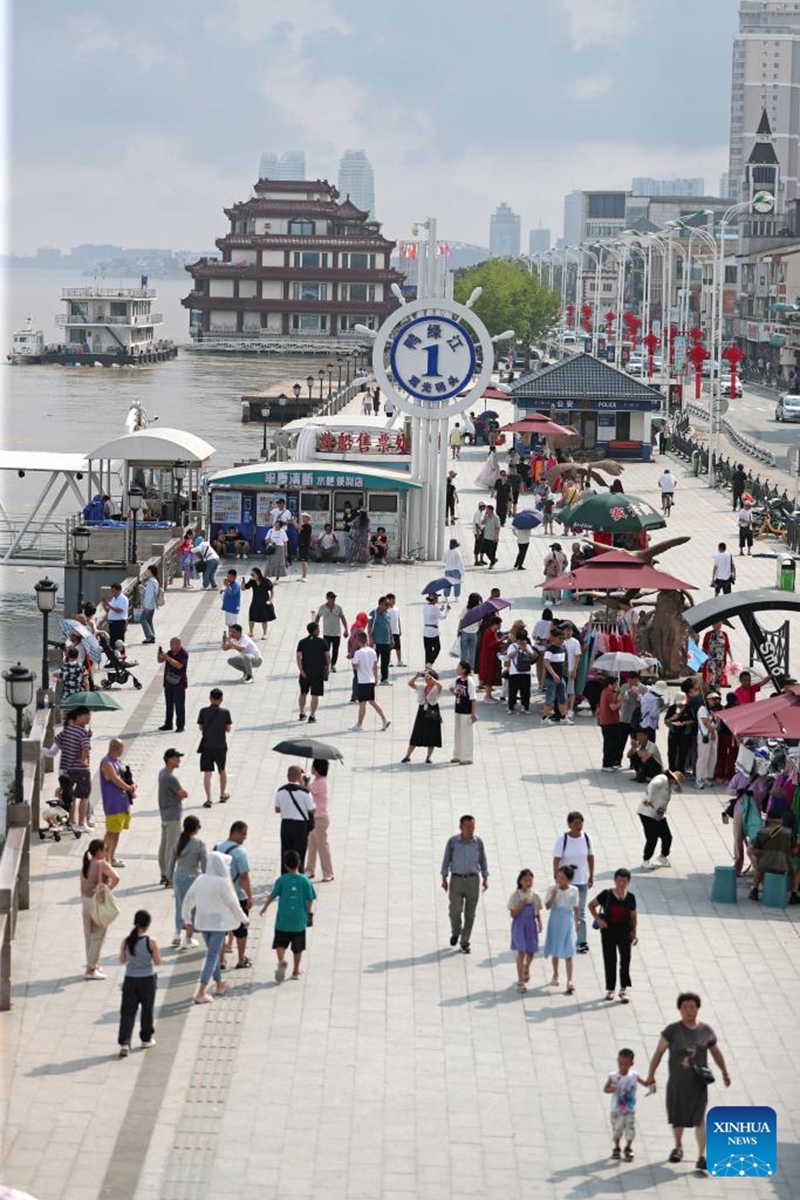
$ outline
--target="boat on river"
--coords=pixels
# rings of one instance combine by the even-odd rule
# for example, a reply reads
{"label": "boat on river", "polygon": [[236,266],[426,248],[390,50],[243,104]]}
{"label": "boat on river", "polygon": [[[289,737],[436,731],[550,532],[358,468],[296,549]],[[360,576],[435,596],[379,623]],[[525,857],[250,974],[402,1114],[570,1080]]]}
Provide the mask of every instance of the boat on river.
{"label": "boat on river", "polygon": [[34,365],[42,362],[45,349],[45,342],[42,330],[34,328],[33,316],[29,314],[25,325],[13,333],[11,350],[7,357],[9,362],[13,365]]}

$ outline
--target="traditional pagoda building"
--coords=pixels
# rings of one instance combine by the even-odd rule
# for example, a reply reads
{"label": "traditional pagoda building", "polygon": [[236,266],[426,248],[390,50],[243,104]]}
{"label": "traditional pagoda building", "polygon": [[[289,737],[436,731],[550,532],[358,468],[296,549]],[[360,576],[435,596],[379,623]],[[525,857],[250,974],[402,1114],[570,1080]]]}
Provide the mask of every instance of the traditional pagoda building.
{"label": "traditional pagoda building", "polygon": [[259,349],[281,341],[318,339],[328,351],[333,339],[357,337],[351,332],[357,323],[375,329],[398,304],[390,288],[404,277],[389,265],[395,243],[381,236],[380,225],[346,199],[327,181],[258,180],[252,198],[225,209],[230,231],[216,241],[223,261],[204,258],[186,267],[193,279],[193,291],[181,301],[190,311],[190,331],[198,343],[225,341],[228,348]]}

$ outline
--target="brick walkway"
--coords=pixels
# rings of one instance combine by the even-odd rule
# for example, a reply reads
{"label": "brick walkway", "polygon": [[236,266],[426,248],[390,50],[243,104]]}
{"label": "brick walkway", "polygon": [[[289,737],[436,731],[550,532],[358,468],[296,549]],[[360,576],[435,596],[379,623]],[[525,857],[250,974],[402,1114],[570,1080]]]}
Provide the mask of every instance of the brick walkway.
{"label": "brick walkway", "polygon": [[[187,753],[179,775],[191,794],[185,810],[200,812],[207,845],[223,836],[231,819],[246,818],[259,897],[275,876],[279,830],[271,799],[288,763],[270,750],[280,737],[297,730],[294,646],[311,612],[333,585],[349,619],[391,585],[401,604],[409,663],[421,663],[420,591],[432,567],[314,570],[306,586],[290,575],[276,590],[278,614],[255,685],[245,689],[225,665],[217,596],[174,590],[157,618],[159,640],[179,632],[190,649],[189,725],[184,736],[157,733],[162,718],[160,672],[143,649],[143,691],[116,690],[123,712],[93,719],[96,746],[121,729],[140,785],[131,831],[123,837],[122,916],[105,945],[106,982],[83,983],[78,877],[81,843],[33,844],[33,907],[20,921],[14,952],[15,1008],[1,1017],[3,1181],[45,1200],[190,1200],[210,1195],[344,1199],[455,1196],[565,1198],[723,1196],[723,1183],[694,1174],[691,1141],[684,1165],[670,1166],[661,1069],[659,1095],[641,1100],[635,1163],[610,1165],[607,1100],[599,1090],[621,1044],[632,1046],[643,1071],[680,988],[697,988],[727,1057],[734,1085],[712,1090],[714,1102],[773,1104],[779,1115],[780,1169],[763,1194],[786,1199],[797,1192],[800,1054],[795,1033],[800,1002],[797,910],[777,911],[747,903],[717,908],[709,902],[712,867],[728,860],[729,832],[720,822],[717,794],[688,792],[673,803],[673,868],[633,878],[641,915],[631,1006],[604,1004],[599,941],[576,964],[577,995],[552,994],[545,963],[535,961],[529,994],[517,996],[505,903],[523,864],[534,868],[537,890],[546,887],[552,845],[571,806],[585,811],[603,886],[618,865],[641,861],[641,834],[635,811],[641,789],[624,778],[599,773],[600,735],[591,718],[554,730],[481,704],[474,767],[449,766],[453,715],[445,704],[445,745],[433,767],[399,764],[414,715],[407,671],[394,671],[395,685],[379,693],[393,722],[389,733],[350,734],[349,674],[334,675],[314,733],[341,746],[346,761],[332,770],[332,843],[337,882],[322,888],[302,981],[273,984],[272,915],[253,921],[252,972],[231,971],[232,995],[203,1010],[189,1004],[201,956],[170,950],[172,895],[156,886],[159,824],[154,785],[164,748],[173,741]],[[156,1049],[116,1060],[120,971],[113,960],[138,905],[148,906],[165,953],[159,981]],[[446,903],[437,877],[442,849],[463,811],[472,811],[487,848],[491,886],[480,902],[471,958],[449,950]],[[692,542],[665,555],[662,566],[701,585],[698,600],[709,596],[710,556],[720,537],[735,540],[727,497],[710,493],[676,466],[681,485],[669,533],[692,533]],[[229,805],[203,812],[193,717],[215,684],[223,685],[233,716]],[[514,602],[513,614],[539,615],[539,570],[547,539],[535,535],[525,574],[511,572],[512,539],[506,531],[493,579]],[[467,450],[457,466],[461,495],[460,541],[468,552],[481,452]],[[631,465],[624,473],[625,490],[654,498],[658,466]],[[740,588],[773,583],[772,561],[738,558]],[[469,571],[467,587],[488,592],[487,572]],[[737,631],[733,653],[742,661],[746,645]],[[456,633],[453,612],[443,642]]]}

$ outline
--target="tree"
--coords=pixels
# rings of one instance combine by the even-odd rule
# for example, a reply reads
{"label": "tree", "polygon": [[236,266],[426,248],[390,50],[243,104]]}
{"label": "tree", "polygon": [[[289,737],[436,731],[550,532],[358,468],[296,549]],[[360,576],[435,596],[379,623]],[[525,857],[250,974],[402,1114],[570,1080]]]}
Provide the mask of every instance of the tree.
{"label": "tree", "polygon": [[517,340],[527,348],[558,320],[560,311],[560,296],[543,285],[523,264],[512,260],[492,259],[459,273],[455,282],[454,295],[458,302],[465,303],[476,287],[482,287],[482,293],[472,309],[484,323],[491,334],[495,335],[507,329],[513,329]]}

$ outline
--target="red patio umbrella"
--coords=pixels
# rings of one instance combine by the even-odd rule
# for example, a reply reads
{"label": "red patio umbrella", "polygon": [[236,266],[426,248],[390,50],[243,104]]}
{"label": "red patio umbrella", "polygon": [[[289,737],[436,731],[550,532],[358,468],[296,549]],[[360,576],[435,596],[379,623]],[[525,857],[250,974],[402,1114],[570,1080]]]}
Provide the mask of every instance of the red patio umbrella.
{"label": "red patio umbrella", "polygon": [[545,417],[539,417],[533,418],[527,417],[502,427],[503,432],[512,432],[524,434],[536,434],[542,436],[579,437],[576,432]]}
{"label": "red patio umbrella", "polygon": [[752,736],[800,739],[800,685],[795,684],[787,687],[783,693],[740,706],[722,710],[719,714],[720,718],[735,737],[741,738]]}
{"label": "red patio umbrella", "polygon": [[624,551],[610,551],[594,557],[575,570],[554,579],[544,580],[539,586],[552,590],[616,591],[633,589],[648,590],[672,590],[681,591],[696,590],[696,586],[649,565],[641,559]]}

